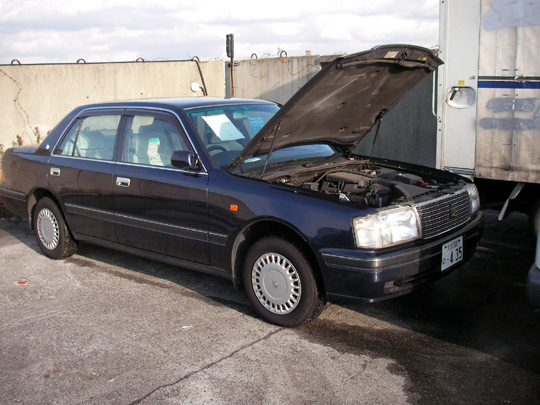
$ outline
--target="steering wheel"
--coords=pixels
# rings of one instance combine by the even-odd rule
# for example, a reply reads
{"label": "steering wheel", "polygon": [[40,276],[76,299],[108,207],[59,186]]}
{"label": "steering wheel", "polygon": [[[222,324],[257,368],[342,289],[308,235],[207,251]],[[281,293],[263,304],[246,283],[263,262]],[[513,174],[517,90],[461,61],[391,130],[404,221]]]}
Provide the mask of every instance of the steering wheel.
{"label": "steering wheel", "polygon": [[223,146],[218,144],[214,144],[207,147],[207,150],[209,154],[213,155],[212,151],[213,152],[219,152],[217,151],[223,152],[227,152],[227,149]]}

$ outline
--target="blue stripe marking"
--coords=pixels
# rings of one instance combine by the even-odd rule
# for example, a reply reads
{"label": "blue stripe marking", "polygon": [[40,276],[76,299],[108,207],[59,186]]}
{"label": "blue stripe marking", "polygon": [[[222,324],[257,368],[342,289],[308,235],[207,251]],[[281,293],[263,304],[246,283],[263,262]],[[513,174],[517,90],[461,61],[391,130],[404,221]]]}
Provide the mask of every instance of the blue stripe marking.
{"label": "blue stripe marking", "polygon": [[507,81],[491,80],[486,81],[478,81],[478,88],[499,88],[520,89],[540,89],[540,81]]}

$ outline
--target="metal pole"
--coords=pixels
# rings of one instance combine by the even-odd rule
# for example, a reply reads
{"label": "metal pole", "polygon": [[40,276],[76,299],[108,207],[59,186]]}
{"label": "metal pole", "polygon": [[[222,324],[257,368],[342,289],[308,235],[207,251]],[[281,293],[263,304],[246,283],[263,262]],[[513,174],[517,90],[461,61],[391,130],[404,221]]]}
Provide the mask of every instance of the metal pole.
{"label": "metal pole", "polygon": [[235,97],[234,96],[234,57],[231,57],[230,64],[230,74],[231,92],[231,98]]}
{"label": "metal pole", "polygon": [[226,46],[227,56],[230,57],[230,65],[229,63],[230,71],[230,87],[231,85],[230,92],[231,98],[234,97],[234,35],[229,33],[226,37]]}

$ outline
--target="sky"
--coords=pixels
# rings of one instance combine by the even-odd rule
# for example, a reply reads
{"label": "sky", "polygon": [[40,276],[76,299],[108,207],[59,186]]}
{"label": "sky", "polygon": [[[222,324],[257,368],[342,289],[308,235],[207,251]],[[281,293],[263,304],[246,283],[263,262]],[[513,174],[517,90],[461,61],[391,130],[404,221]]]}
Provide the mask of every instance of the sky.
{"label": "sky", "polygon": [[272,0],[264,2],[253,0],[155,0],[0,0],[0,64],[10,64],[14,58],[23,64],[48,63],[74,63],[81,58],[88,62],[110,62],[133,61],[140,57],[147,61],[172,60],[185,60],[197,56],[202,60],[227,60],[225,41],[227,34],[234,34],[235,48],[235,59],[248,59],[254,54],[259,58],[276,57],[284,50],[288,56],[303,56],[308,49],[314,55],[328,55],[359,52],[380,44],[405,43],[429,47],[438,45],[438,26],[439,0]]}

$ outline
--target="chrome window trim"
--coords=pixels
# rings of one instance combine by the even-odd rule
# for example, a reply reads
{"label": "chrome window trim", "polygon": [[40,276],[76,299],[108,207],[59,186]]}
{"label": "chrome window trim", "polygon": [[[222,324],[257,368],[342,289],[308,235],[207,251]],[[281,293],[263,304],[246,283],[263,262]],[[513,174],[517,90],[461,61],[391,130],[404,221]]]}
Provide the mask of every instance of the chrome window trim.
{"label": "chrome window trim", "polygon": [[100,159],[89,157],[85,157],[73,156],[65,155],[51,154],[51,157],[67,159],[71,159],[87,161],[94,161],[106,163],[115,165],[117,162],[113,160],[108,160]]}
{"label": "chrome window trim", "polygon": [[140,167],[156,169],[171,171],[184,173],[187,174],[197,174],[201,175],[208,176],[208,173],[205,171],[191,171],[178,168],[174,167],[162,166],[152,165],[140,163],[125,162],[121,162],[117,161],[116,164],[119,165],[125,166]]}
{"label": "chrome window trim", "polygon": [[[55,151],[58,145],[65,136],[67,130],[71,128],[74,122],[86,113],[96,111],[102,111],[123,110],[121,116],[122,117],[126,116],[126,110],[141,110],[162,112],[170,114],[176,118],[182,129],[186,138],[190,145],[193,151],[197,151],[192,141],[180,116],[175,112],[169,109],[165,108],[142,106],[134,106],[116,105],[114,106],[94,107],[86,108],[78,113],[64,129],[51,151],[51,156],[59,156],[72,157],[74,156],[59,155],[55,153]],[[203,162],[199,159],[203,173],[209,173]],[[112,160],[113,163],[125,163],[127,162],[116,161]],[[100,159],[86,158],[81,159],[87,159],[101,161]],[[201,107],[192,107],[196,109]],[[153,167],[160,167],[158,166],[150,166]],[[114,113],[109,115],[115,115]]]}
{"label": "chrome window trim", "polygon": [[131,166],[136,167],[142,167],[156,169],[178,172],[189,174],[197,174],[201,175],[208,176],[208,172],[202,171],[196,172],[173,167],[151,165],[127,162],[120,162],[112,160],[105,160],[88,157],[80,157],[64,155],[60,155],[54,154],[53,156],[56,158],[66,159],[70,159],[88,161],[94,161],[101,162],[114,165]]}
{"label": "chrome window trim", "polygon": [[[66,136],[66,132],[70,129],[75,121],[80,118],[83,113],[87,111],[112,110],[126,110],[121,107],[116,108],[104,107],[99,108],[91,108],[85,109],[81,111],[70,121],[68,125],[66,125],[64,129],[54,145],[51,149],[51,153],[50,156],[61,156],[75,158],[79,158],[91,160],[115,162],[114,160],[106,160],[84,157],[79,157],[64,155],[60,155],[55,153],[55,151],[58,146],[64,138]],[[120,114],[120,119],[119,124],[121,121],[125,111]],[[107,115],[117,115],[119,114],[113,114]],[[115,141],[116,144],[116,138]]]}
{"label": "chrome window trim", "polygon": [[248,105],[275,105],[279,107],[276,103],[268,102],[241,102],[237,103],[227,103],[213,104],[184,108],[185,111],[188,111],[198,109],[217,107],[237,106]]}

